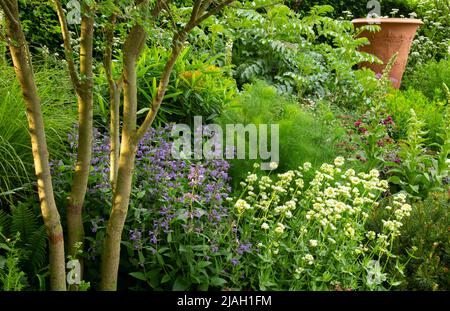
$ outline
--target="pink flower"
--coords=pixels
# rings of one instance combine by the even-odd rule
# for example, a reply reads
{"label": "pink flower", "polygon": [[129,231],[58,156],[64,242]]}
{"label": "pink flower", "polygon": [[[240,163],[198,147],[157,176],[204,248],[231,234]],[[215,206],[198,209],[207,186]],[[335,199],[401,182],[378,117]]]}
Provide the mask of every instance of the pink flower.
{"label": "pink flower", "polygon": [[361,134],[365,134],[369,131],[365,128],[358,128],[359,132],[363,133]]}

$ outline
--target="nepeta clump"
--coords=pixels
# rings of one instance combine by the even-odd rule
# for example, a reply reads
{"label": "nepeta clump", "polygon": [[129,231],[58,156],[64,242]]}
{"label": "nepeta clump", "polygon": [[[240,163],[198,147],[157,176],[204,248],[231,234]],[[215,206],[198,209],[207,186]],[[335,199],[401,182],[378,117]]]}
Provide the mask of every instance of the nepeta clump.
{"label": "nepeta clump", "polygon": [[[226,272],[217,262],[233,265],[231,255],[227,257],[228,253],[241,253],[249,250],[250,246],[244,243],[236,243],[231,246],[227,241],[228,236],[225,231],[230,227],[226,203],[231,191],[228,172],[230,165],[226,160],[192,160],[175,159],[172,154],[171,124],[164,127],[150,130],[143,138],[137,147],[135,175],[131,194],[130,209],[125,226],[122,244],[126,246],[127,254],[122,261],[121,271],[128,272],[135,278],[139,280],[136,288],[171,289],[207,288],[211,286],[223,285],[223,279],[218,276]],[[109,180],[109,138],[95,130],[93,151],[86,206],[86,210],[92,220],[84,225],[88,236],[88,258],[93,261],[98,261],[105,232],[105,221],[112,197],[111,186]],[[74,151],[66,159],[54,161],[52,167],[55,174],[55,187],[68,186],[66,172],[71,170],[76,162]],[[72,140],[77,137],[71,136],[71,147],[76,148]]]}

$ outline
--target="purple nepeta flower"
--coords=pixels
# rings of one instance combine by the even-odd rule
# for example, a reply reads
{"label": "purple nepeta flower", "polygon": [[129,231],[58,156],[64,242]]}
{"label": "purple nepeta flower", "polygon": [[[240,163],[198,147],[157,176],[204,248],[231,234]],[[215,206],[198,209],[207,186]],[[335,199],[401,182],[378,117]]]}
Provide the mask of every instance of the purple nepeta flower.
{"label": "purple nepeta flower", "polygon": [[252,244],[251,243],[247,243],[245,244],[240,244],[237,250],[235,251],[240,255],[241,255],[245,253],[247,253],[251,251]]}

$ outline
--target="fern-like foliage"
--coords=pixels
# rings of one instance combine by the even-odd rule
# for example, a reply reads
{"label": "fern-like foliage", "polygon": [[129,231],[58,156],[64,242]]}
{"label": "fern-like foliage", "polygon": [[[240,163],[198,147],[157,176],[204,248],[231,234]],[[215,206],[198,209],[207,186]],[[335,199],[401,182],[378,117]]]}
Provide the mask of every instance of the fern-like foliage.
{"label": "fern-like foliage", "polygon": [[20,239],[16,242],[16,247],[22,250],[21,264],[24,270],[29,273],[34,274],[46,264],[46,246],[47,235],[44,225],[40,223],[38,218],[31,207],[27,204],[23,203],[12,207],[12,211],[11,216],[0,216],[0,222],[4,217],[5,225],[9,230],[4,232],[12,236],[18,233],[20,234]]}
{"label": "fern-like foliage", "polygon": [[317,6],[312,8],[308,16],[301,16],[284,5],[277,4],[258,11],[240,9],[229,11],[225,20],[233,39],[233,63],[235,67],[234,75],[239,85],[258,80],[263,80],[276,87],[279,92],[298,95],[302,97],[327,98],[334,102],[358,102],[363,92],[354,70],[355,65],[364,62],[380,62],[377,58],[369,54],[361,52],[357,49],[368,42],[367,38],[358,37],[360,30],[375,31],[380,27],[371,25],[362,29],[355,29],[350,21],[332,19],[328,16],[334,9],[329,6]]}
{"label": "fern-like foliage", "polygon": [[7,213],[2,210],[0,210],[0,233],[3,232],[7,232],[9,231],[10,217]]}

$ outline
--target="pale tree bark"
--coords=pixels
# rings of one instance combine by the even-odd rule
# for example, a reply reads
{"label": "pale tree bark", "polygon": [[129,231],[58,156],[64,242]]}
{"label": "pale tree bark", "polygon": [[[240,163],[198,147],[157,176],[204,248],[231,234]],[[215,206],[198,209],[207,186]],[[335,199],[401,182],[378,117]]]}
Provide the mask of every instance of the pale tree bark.
{"label": "pale tree bark", "polygon": [[124,45],[124,66],[123,70],[124,84],[124,96],[123,119],[122,135],[116,187],[113,196],[113,205],[107,229],[103,252],[101,276],[101,290],[116,290],[118,269],[120,256],[120,247],[121,237],[127,213],[131,191],[132,177],[137,143],[135,135],[136,129],[137,94],[136,71],[136,61],[145,46],[147,35],[144,29],[139,25],[135,25],[130,31],[129,35]]}
{"label": "pale tree bark", "polygon": [[49,244],[49,253],[50,281],[52,290],[66,290],[65,260],[63,230],[61,225],[59,213],[55,203],[49,164],[43,117],[41,111],[40,100],[34,78],[31,58],[26,40],[19,19],[18,5],[17,0],[0,0],[0,5],[5,13],[7,34],[10,40],[9,47],[16,74],[20,84],[25,103],[32,148],[35,171],[37,179],[38,191],[40,202],[41,211],[48,236]]}
{"label": "pale tree bark", "polygon": [[78,141],[77,158],[71,192],[68,198],[67,215],[68,245],[68,249],[69,255],[76,256],[76,244],[84,241],[84,230],[82,218],[82,213],[87,187],[92,154],[93,126],[93,49],[94,17],[91,8],[83,2],[81,8],[81,17],[80,62],[79,75],[76,69],[66,18],[60,0],[54,0],[62,32],[65,50],[65,54],[72,82],[77,96],[78,108]]}
{"label": "pale tree bark", "polygon": [[[116,187],[113,194],[112,211],[109,219],[102,257],[101,290],[116,290],[120,256],[120,248],[121,238],[127,214],[131,191],[133,172],[137,145],[152,124],[162,103],[174,65],[183,49],[187,35],[193,28],[212,15],[216,13],[226,5],[230,4],[234,0],[227,0],[211,7],[212,0],[195,0],[189,22],[180,30],[175,33],[172,44],[172,52],[167,62],[160,80],[157,93],[152,103],[149,111],[142,125],[137,130],[136,123],[137,97],[136,62],[144,47],[147,36],[145,29],[137,23],[131,30],[124,45],[123,54],[124,105],[122,137]],[[152,13],[153,19],[158,16],[163,7],[169,9],[164,0],[158,0]],[[146,1],[139,1],[145,4]]]}
{"label": "pale tree bark", "polygon": [[[116,14],[113,13],[105,30],[105,43],[104,62],[105,72],[109,87],[110,115],[110,181],[113,193],[115,191],[117,179],[119,161],[120,151],[120,111],[121,95],[123,84],[122,76],[118,81],[113,80],[112,65],[114,33],[117,18]],[[117,0],[115,4],[117,5]]]}

